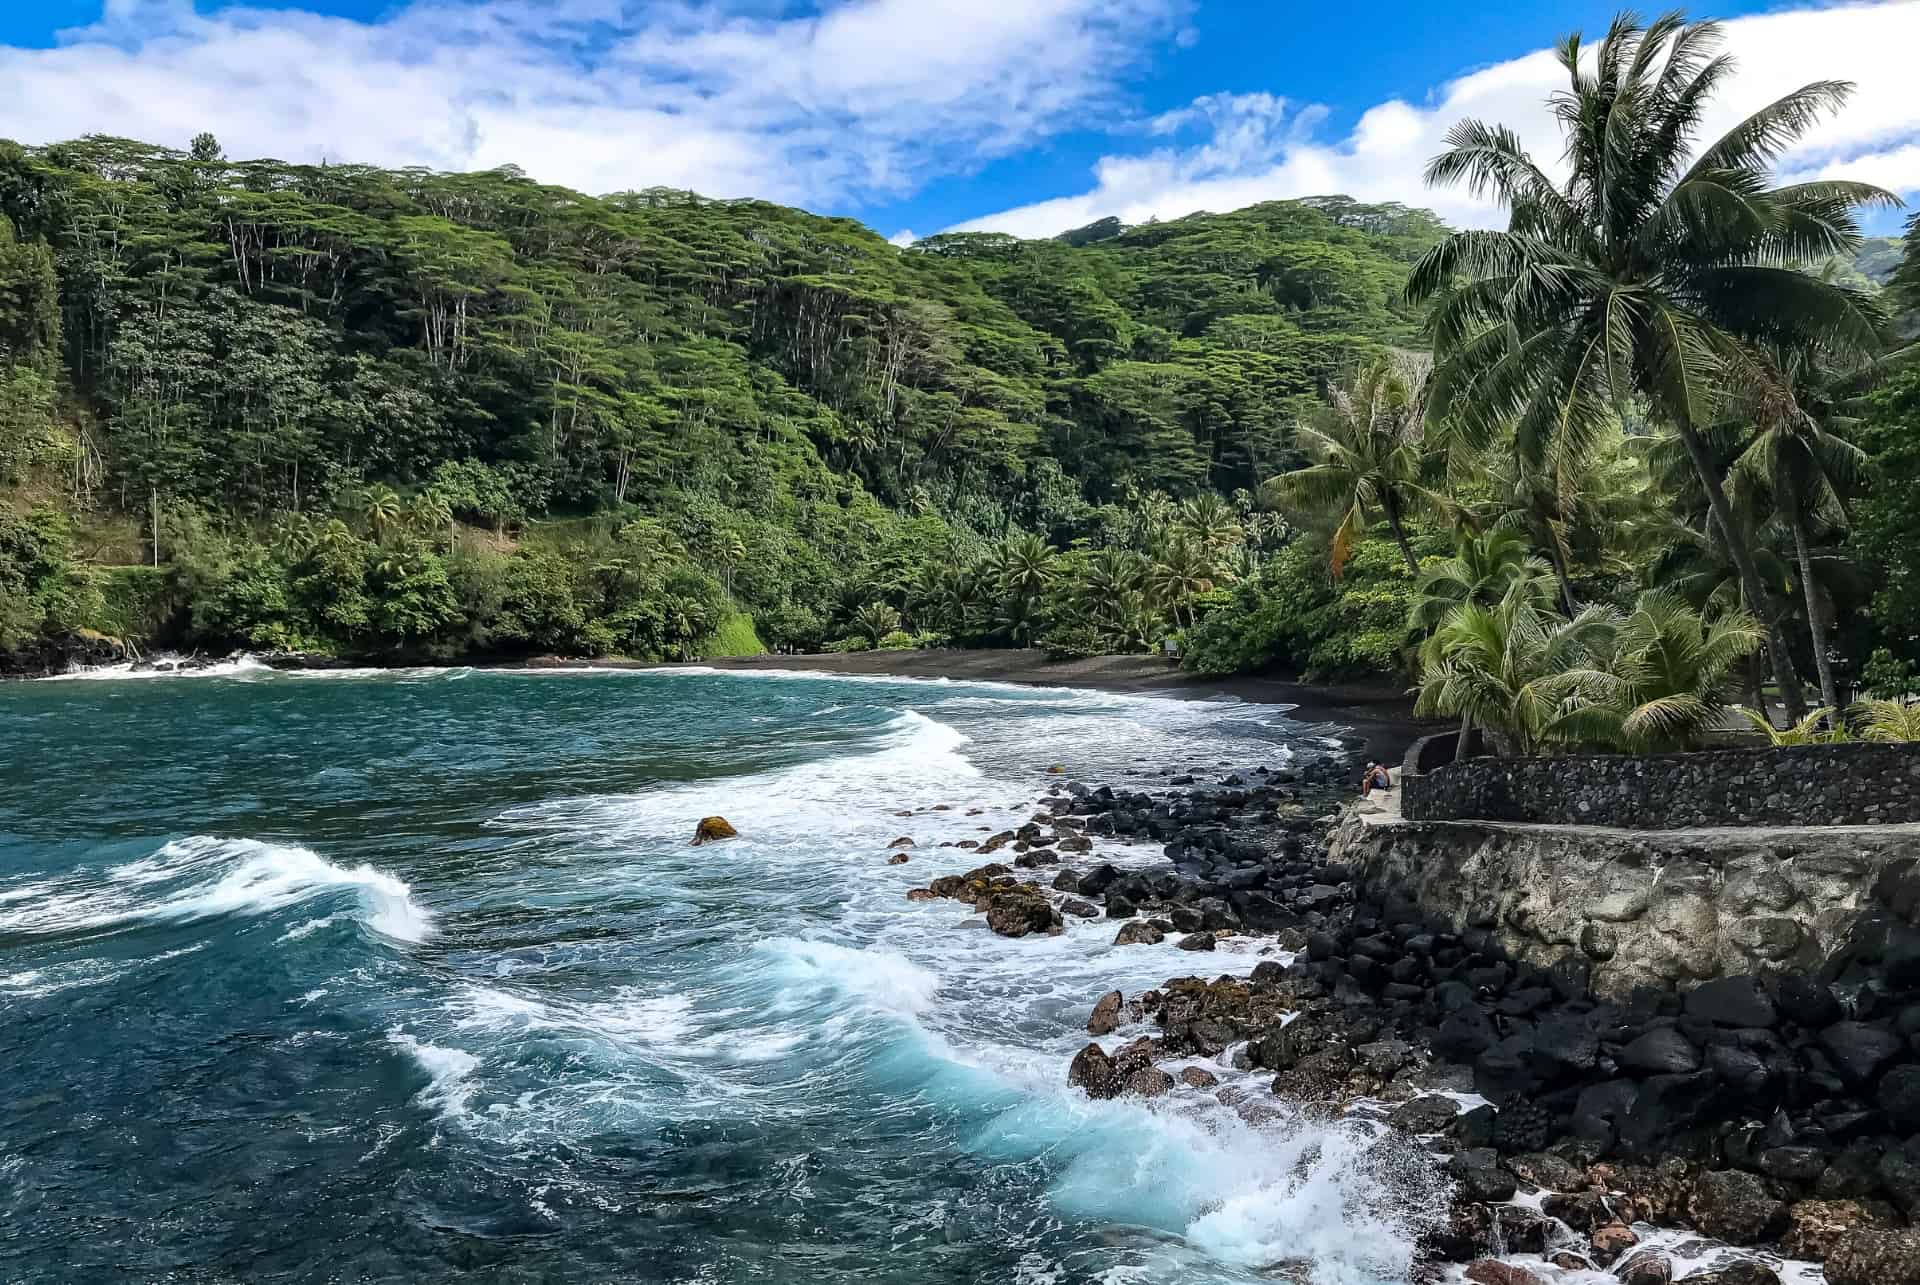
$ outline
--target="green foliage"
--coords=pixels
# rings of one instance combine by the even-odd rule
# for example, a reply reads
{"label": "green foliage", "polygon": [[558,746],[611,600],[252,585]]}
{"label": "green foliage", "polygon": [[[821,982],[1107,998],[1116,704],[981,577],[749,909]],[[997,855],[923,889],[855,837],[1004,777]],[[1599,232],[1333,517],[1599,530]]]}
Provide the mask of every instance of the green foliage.
{"label": "green foliage", "polygon": [[[1360,354],[1412,338],[1419,320],[1399,296],[1411,264],[1443,231],[1430,215],[1339,200],[1284,202],[1132,230],[1110,223],[1058,242],[945,236],[903,252],[860,226],[765,204],[655,192],[595,198],[534,183],[513,169],[459,175],[229,159],[209,136],[186,152],[100,136],[39,148],[0,146],[0,484],[60,490],[72,512],[139,528],[146,562],[175,568],[189,642],[439,655],[474,651],[681,654],[745,642],[713,638],[737,602],[778,645],[816,646],[829,637],[933,629],[967,642],[1030,642],[1067,612],[1049,560],[1140,499],[1245,489],[1293,461],[1292,427],[1330,375]],[[1231,571],[1222,550],[1170,555],[1132,542],[1162,577],[1102,606],[1102,645],[1139,650]],[[1020,553],[938,601],[918,588],[923,567],[975,572],[995,545]],[[900,614],[891,628],[855,628],[854,613],[878,605]]]}
{"label": "green foliage", "polygon": [[1737,661],[1761,643],[1761,629],[1748,617],[1731,615],[1709,620],[1672,594],[1656,591],[1641,595],[1629,613],[1592,605],[1569,619],[1544,606],[1535,584],[1517,579],[1497,602],[1463,601],[1442,619],[1422,654],[1418,712],[1462,718],[1490,735],[1503,752],[1529,754],[1552,748],[1608,748],[1640,751],[1688,748],[1715,722],[1724,705],[1720,690]]}
{"label": "green foliage", "polygon": [[723,617],[718,627],[700,646],[703,657],[714,658],[755,656],[765,654],[767,648],[756,633],[754,618],[746,613],[732,612]]}
{"label": "green foliage", "polygon": [[1234,588],[1226,601],[1209,609],[1187,637],[1182,663],[1197,672],[1219,674],[1275,669],[1315,680],[1338,679],[1402,671],[1409,637],[1407,620],[1414,602],[1415,585],[1394,542],[1370,539],[1353,546],[1339,581],[1332,578],[1324,545],[1300,540],[1266,563],[1257,577]]}

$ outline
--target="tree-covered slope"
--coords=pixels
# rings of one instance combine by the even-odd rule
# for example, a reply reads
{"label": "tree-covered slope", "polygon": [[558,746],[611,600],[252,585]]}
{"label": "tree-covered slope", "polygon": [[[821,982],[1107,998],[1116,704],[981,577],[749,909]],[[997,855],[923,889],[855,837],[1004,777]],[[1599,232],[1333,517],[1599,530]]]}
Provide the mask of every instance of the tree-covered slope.
{"label": "tree-covered slope", "polygon": [[[1443,232],[1430,215],[1327,198],[1130,228],[1100,225],[1052,242],[949,235],[901,251],[859,225],[758,202],[717,202],[666,190],[592,198],[504,171],[459,175],[225,159],[204,135],[189,154],[107,137],[0,153],[0,647],[94,627],[208,643],[434,651],[557,649],[665,654],[698,650],[738,604],[774,625],[774,641],[815,642],[845,633],[860,606],[908,605],[900,590],[924,566],[1024,531],[1094,540],[1140,497],[1248,489],[1290,462],[1291,427],[1332,375],[1371,349],[1413,341],[1418,319],[1397,302],[1410,264]],[[91,571],[145,562],[159,571]]]}

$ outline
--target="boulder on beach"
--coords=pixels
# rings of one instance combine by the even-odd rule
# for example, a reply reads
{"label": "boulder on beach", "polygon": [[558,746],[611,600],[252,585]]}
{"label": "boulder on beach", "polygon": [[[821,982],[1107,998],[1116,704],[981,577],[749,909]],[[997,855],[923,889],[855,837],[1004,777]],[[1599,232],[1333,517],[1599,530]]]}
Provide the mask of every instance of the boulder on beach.
{"label": "boulder on beach", "polygon": [[721,816],[710,816],[701,819],[697,825],[692,845],[697,846],[710,842],[734,838],[738,833],[731,823]]}

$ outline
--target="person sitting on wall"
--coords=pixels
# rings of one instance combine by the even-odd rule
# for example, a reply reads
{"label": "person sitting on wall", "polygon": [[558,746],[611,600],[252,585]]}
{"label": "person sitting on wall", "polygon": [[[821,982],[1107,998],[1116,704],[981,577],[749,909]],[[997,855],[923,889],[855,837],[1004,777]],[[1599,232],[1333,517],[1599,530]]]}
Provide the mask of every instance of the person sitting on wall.
{"label": "person sitting on wall", "polygon": [[1364,800],[1374,791],[1387,791],[1393,789],[1388,769],[1382,764],[1370,762],[1364,772],[1361,788],[1361,796]]}

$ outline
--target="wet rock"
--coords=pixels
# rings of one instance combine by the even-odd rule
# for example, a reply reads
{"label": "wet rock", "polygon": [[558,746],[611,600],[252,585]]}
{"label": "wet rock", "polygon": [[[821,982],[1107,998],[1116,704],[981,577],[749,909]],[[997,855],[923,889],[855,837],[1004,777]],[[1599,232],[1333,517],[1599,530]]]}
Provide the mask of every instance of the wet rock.
{"label": "wet rock", "polygon": [[1090,902],[1074,898],[1069,898],[1061,903],[1061,911],[1065,914],[1080,918],[1094,918],[1099,916],[1099,909]]}
{"label": "wet rock", "polygon": [[1877,1096],[1878,1104],[1896,1130],[1902,1133],[1920,1132],[1920,1065],[1898,1066],[1887,1073],[1881,1082]]}
{"label": "wet rock", "polygon": [[992,835],[980,845],[979,850],[982,854],[991,853],[1015,841],[1015,833],[1011,831],[1001,831]]}
{"label": "wet rock", "polygon": [[1503,1202],[1511,1199],[1517,1190],[1517,1184],[1513,1176],[1500,1167],[1498,1153],[1486,1148],[1476,1148],[1455,1153],[1444,1165],[1445,1172],[1458,1183],[1464,1196],[1482,1202]]}
{"label": "wet rock", "polygon": [[1780,1277],[1773,1269],[1755,1259],[1737,1259],[1708,1272],[1691,1274],[1683,1278],[1681,1285],[1781,1285]]}
{"label": "wet rock", "polygon": [[1867,1204],[1856,1200],[1807,1200],[1794,1203],[1788,1210],[1788,1228],[1781,1240],[1783,1250],[1791,1257],[1816,1261],[1826,1260],[1842,1237],[1856,1231],[1884,1230],[1891,1225],[1891,1219]]}
{"label": "wet rock", "polygon": [[1445,1130],[1459,1112],[1459,1106],[1453,1099],[1437,1096],[1415,1097],[1397,1107],[1388,1116],[1388,1126],[1396,1131],[1417,1135],[1438,1134]]}
{"label": "wet rock", "polygon": [[1133,918],[1138,912],[1135,903],[1130,899],[1117,893],[1111,893],[1106,899],[1106,914],[1108,918],[1117,919]]}
{"label": "wet rock", "polygon": [[1761,1152],[1758,1158],[1758,1166],[1763,1174],[1790,1183],[1809,1184],[1815,1182],[1825,1170],[1827,1163],[1825,1154],[1817,1148],[1804,1146],[1783,1146],[1770,1148]]}
{"label": "wet rock", "polygon": [[1090,1098],[1101,1099],[1117,1097],[1121,1090],[1121,1080],[1113,1060],[1097,1043],[1089,1043],[1074,1058],[1069,1066],[1068,1080],[1069,1086],[1080,1087]]}
{"label": "wet rock", "polygon": [[1690,1016],[1697,1017],[1720,1026],[1740,1028],[1765,1028],[1773,1026],[1778,1019],[1775,1007],[1756,976],[1744,975],[1721,978],[1703,983],[1686,994],[1683,1009]]}
{"label": "wet rock", "polygon": [[1595,1229],[1590,1236],[1590,1257],[1596,1265],[1604,1267],[1610,1265],[1639,1244],[1639,1237],[1630,1227],[1618,1222],[1612,1222]]}
{"label": "wet rock", "polygon": [[1147,1066],[1133,1073],[1125,1080],[1125,1091],[1132,1095],[1146,1097],[1162,1096],[1173,1088],[1175,1081],[1171,1075],[1157,1067]]}
{"label": "wet rock", "polygon": [[1584,1184],[1585,1176],[1580,1168],[1561,1156],[1542,1151],[1509,1156],[1505,1162],[1507,1168],[1523,1181],[1542,1189],[1562,1192],[1576,1189]]}
{"label": "wet rock", "polygon": [[1840,1004],[1829,986],[1804,974],[1790,973],[1779,975],[1774,986],[1774,1000],[1779,1011],[1787,1020],[1807,1029],[1821,1029],[1839,1020],[1843,1016]]}
{"label": "wet rock", "polygon": [[1210,932],[1194,932],[1186,935],[1175,945],[1179,949],[1189,951],[1213,951],[1216,947],[1216,940],[1214,934]]}
{"label": "wet rock", "polygon": [[886,864],[891,865],[895,865],[906,864],[910,859],[907,853],[898,853],[889,857]]}
{"label": "wet rock", "polygon": [[1692,1218],[1702,1231],[1714,1238],[1736,1244],[1748,1244],[1766,1239],[1785,1222],[1786,1207],[1769,1194],[1765,1185],[1756,1175],[1736,1170],[1722,1170],[1701,1175],[1696,1181],[1688,1207]]}
{"label": "wet rock", "polygon": [[697,824],[694,836],[691,842],[693,846],[737,837],[738,831],[722,816],[708,816],[700,820]]}
{"label": "wet rock", "polygon": [[1086,853],[1092,851],[1092,841],[1083,835],[1074,834],[1062,836],[1058,844],[1059,850],[1065,853]]}
{"label": "wet rock", "polygon": [[1828,1285],[1920,1285],[1920,1230],[1866,1230],[1847,1233],[1837,1239],[1824,1263]]}
{"label": "wet rock", "polygon": [[891,840],[887,846],[890,849],[911,848],[915,846],[914,840],[908,836],[901,836]]}
{"label": "wet rock", "polygon": [[1103,1035],[1111,1033],[1120,1023],[1124,997],[1120,990],[1112,990],[1103,995],[1095,1004],[1087,1022],[1087,1028],[1090,1034]]}
{"label": "wet rock", "polygon": [[1646,1253],[1629,1260],[1616,1269],[1615,1273],[1625,1285],[1670,1285],[1673,1278],[1672,1263],[1666,1255],[1655,1253]]}
{"label": "wet rock", "polygon": [[994,894],[986,912],[988,926],[997,934],[1015,939],[1036,932],[1045,932],[1059,923],[1059,916],[1045,896],[1033,889],[1020,889]]}
{"label": "wet rock", "polygon": [[1204,1089],[1217,1086],[1218,1078],[1211,1072],[1199,1067],[1188,1067],[1182,1070],[1180,1077],[1181,1082],[1191,1087]]}
{"label": "wet rock", "polygon": [[915,888],[907,892],[906,899],[912,902],[929,902],[940,899],[939,894],[928,888]]}
{"label": "wet rock", "polygon": [[1698,1070],[1700,1065],[1699,1053],[1688,1040],[1673,1027],[1650,1030],[1626,1046],[1619,1059],[1622,1066],[1650,1075],[1686,1074]]}
{"label": "wet rock", "polygon": [[1466,1279],[1480,1285],[1547,1285],[1541,1277],[1523,1267],[1506,1263],[1495,1259],[1484,1259],[1468,1265],[1463,1274]]}
{"label": "wet rock", "polygon": [[1116,936],[1114,945],[1159,944],[1164,940],[1164,933],[1150,922],[1143,920],[1134,920],[1123,925]]}
{"label": "wet rock", "polygon": [[1819,1035],[1819,1044],[1826,1051],[1835,1069],[1849,1085],[1865,1085],[1904,1051],[1903,1041],[1889,1031],[1863,1022],[1842,1021],[1823,1029]]}

